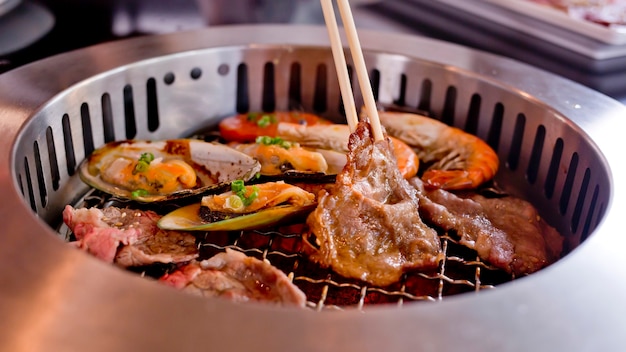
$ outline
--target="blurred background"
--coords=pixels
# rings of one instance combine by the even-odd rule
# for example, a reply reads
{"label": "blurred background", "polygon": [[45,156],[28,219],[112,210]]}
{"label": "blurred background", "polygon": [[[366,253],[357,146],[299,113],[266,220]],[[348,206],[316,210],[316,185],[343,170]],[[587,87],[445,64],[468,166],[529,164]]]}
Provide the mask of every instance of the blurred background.
{"label": "blurred background", "polygon": [[[201,28],[206,26],[247,23],[267,23],[324,24],[319,0],[36,0],[0,0],[0,73],[38,59],[59,53],[103,42],[145,35],[160,34]],[[364,8],[378,1],[372,0],[351,1],[360,27],[393,29],[393,21],[378,17]]]}
{"label": "blurred background", "polygon": [[[542,19],[499,6],[496,0],[350,0],[358,28],[407,33],[426,36],[460,44],[516,59],[574,80],[626,103],[626,30],[614,37],[590,36],[577,28],[565,28],[553,20],[563,21],[560,17]],[[208,26],[248,23],[324,24],[319,0],[0,0],[0,73],[49,56],[95,44],[132,37],[198,29]]]}

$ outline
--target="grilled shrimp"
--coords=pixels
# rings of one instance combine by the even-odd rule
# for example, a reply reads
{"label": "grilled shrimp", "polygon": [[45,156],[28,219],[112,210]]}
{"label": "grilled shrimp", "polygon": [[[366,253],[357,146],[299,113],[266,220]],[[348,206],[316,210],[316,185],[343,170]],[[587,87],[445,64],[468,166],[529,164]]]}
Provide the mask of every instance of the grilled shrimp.
{"label": "grilled shrimp", "polygon": [[[304,125],[293,123],[279,122],[277,128],[277,135],[286,140],[292,141],[306,147],[337,151],[347,155],[348,151],[348,139],[350,135],[349,126],[341,124],[315,125]],[[409,179],[417,174],[419,166],[419,160],[418,156],[409,145],[396,138],[390,137],[392,143],[398,166],[402,175],[405,179]]]}
{"label": "grilled shrimp", "polygon": [[388,112],[380,111],[379,117],[388,134],[405,142],[413,148],[423,164],[431,164],[421,177],[427,186],[449,190],[458,190],[475,188],[493,178],[499,167],[499,160],[497,154],[489,145],[479,138],[454,127],[449,126],[437,120],[421,115],[409,113]]}

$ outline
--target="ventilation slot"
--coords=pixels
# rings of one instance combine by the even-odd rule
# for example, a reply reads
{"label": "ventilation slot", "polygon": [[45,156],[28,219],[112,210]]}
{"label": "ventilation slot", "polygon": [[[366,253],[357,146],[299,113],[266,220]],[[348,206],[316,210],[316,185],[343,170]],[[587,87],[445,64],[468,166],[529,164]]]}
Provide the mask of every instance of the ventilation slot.
{"label": "ventilation slot", "polygon": [[507,159],[507,165],[509,169],[514,171],[517,169],[523,141],[526,119],[523,114],[518,114],[515,125],[513,136],[509,153]]}
{"label": "ventilation slot", "polygon": [[571,228],[573,233],[577,232],[580,220],[581,215],[589,185],[590,175],[590,169],[586,168],[582,184],[579,192],[577,201],[574,210],[571,220]]}
{"label": "ventilation slot", "polygon": [[24,160],[24,164],[25,176],[26,179],[29,198],[30,205],[32,210],[35,211],[37,210],[34,197],[32,181],[31,180],[31,176],[30,169],[28,161],[28,160],[25,156]]}
{"label": "ventilation slot", "polygon": [[498,103],[494,106],[494,110],[490,127],[486,140],[488,145],[497,152],[499,147],[500,139],[502,128],[503,123],[504,107],[502,103]]}
{"label": "ventilation slot", "polygon": [[201,68],[197,67],[194,67],[190,72],[190,76],[193,80],[197,80],[202,76],[202,72]]}
{"label": "ventilation slot", "polygon": [[271,63],[266,63],[264,67],[263,89],[262,106],[263,111],[267,112],[271,112],[275,110],[276,103],[275,84],[275,66]]}
{"label": "ventilation slot", "polygon": [[47,193],[41,160],[39,145],[36,140],[33,145],[34,150],[35,162],[36,173],[37,177],[39,194],[41,203],[44,208],[46,207],[47,203]]}
{"label": "ventilation slot", "polygon": [[248,81],[248,77],[247,66],[244,64],[240,64],[237,69],[237,87],[236,98],[237,96],[236,108],[238,113],[244,113],[249,111],[249,102]]}
{"label": "ventilation slot", "polygon": [[599,192],[599,188],[596,184],[593,194],[589,209],[583,228],[580,241],[582,242],[583,241],[587,238],[589,234],[591,229],[590,229],[594,212],[597,205],[598,198]]}
{"label": "ventilation slot", "polygon": [[315,88],[313,106],[313,110],[318,113],[326,112],[327,106],[327,66],[322,64],[317,67],[316,73]]}
{"label": "ventilation slot", "polygon": [[563,140],[560,138],[558,138],[555,144],[550,165],[546,179],[544,190],[545,194],[548,199],[552,198],[555,190],[555,186],[557,179],[558,173],[563,151]]}
{"label": "ventilation slot", "polygon": [[[344,118],[344,122],[348,122],[345,120],[346,116],[346,113],[344,103],[341,94],[339,96],[340,98],[338,104],[339,106],[337,111],[341,114]],[[347,67],[349,83],[350,82],[352,82],[352,68],[353,67],[349,66]],[[358,107],[357,109],[357,116],[358,114]],[[352,85],[351,83],[351,87],[352,89]]]}
{"label": "ventilation slot", "polygon": [[87,104],[83,103],[81,106],[81,119],[83,130],[82,128],[83,134],[83,140],[85,155],[89,155],[93,152],[94,148],[92,129],[90,117],[89,108]]}
{"label": "ventilation slot", "polygon": [[227,76],[230,71],[230,66],[227,64],[221,64],[220,66],[219,64],[217,71],[220,76]]}
{"label": "ventilation slot", "polygon": [[46,137],[48,153],[48,157],[50,162],[50,168],[52,184],[53,190],[55,191],[59,189],[60,180],[60,176],[57,157],[56,153],[56,149],[53,136],[52,128],[48,127],[46,131]]}
{"label": "ventilation slot", "polygon": [[163,80],[166,85],[170,85],[174,83],[175,79],[175,75],[171,72],[169,72],[164,75]]}
{"label": "ventilation slot", "polygon": [[400,78],[400,82],[399,93],[398,99],[394,101],[394,104],[398,106],[405,106],[406,102],[405,103],[406,95],[407,78],[406,74],[402,74]]}
{"label": "ventilation slot", "polygon": [[147,91],[147,103],[148,131],[153,132],[157,130],[159,126],[159,117],[157,97],[157,91],[156,80],[153,78],[149,78],[146,85]]}
{"label": "ventilation slot", "polygon": [[456,105],[457,91],[455,87],[449,86],[447,90],[443,109],[441,119],[442,122],[448,125],[452,126],[454,123],[454,117]]}
{"label": "ventilation slot", "polygon": [[422,87],[419,99],[418,108],[420,110],[430,112],[431,106],[432,87],[432,83],[429,79],[425,79],[422,83]]}
{"label": "ventilation slot", "polygon": [[76,166],[76,160],[74,150],[70,123],[68,114],[64,114],[62,119],[62,123],[64,139],[64,145],[66,157],[67,167],[67,171],[70,176],[74,174]]}
{"label": "ventilation slot", "polygon": [[292,64],[290,69],[289,92],[289,99],[288,104],[289,110],[299,110],[302,108],[301,75],[301,64],[297,63]]}
{"label": "ventilation slot", "polygon": [[136,136],[137,132],[137,127],[136,122],[134,105],[133,92],[131,85],[126,85],[123,90],[124,102],[125,123],[126,131],[126,139],[132,139]]}
{"label": "ventilation slot", "polygon": [[528,180],[530,184],[534,184],[536,182],[543,149],[545,138],[546,131],[544,126],[540,125],[537,130],[532,150],[528,167],[526,175]]}
{"label": "ventilation slot", "polygon": [[103,127],[105,143],[111,142],[115,140],[114,124],[112,110],[110,94],[106,93],[101,96],[102,115],[103,121]]}
{"label": "ventilation slot", "polygon": [[17,173],[19,174],[17,174],[18,183],[22,196],[25,197],[25,193],[23,185],[22,174]]}
{"label": "ventilation slot", "polygon": [[478,126],[479,118],[481,103],[481,98],[479,94],[474,94],[471,99],[466,122],[465,129],[466,132],[476,135],[478,130]]}
{"label": "ventilation slot", "polygon": [[380,71],[376,69],[374,69],[370,74],[370,82],[374,99],[376,101],[378,100],[380,85]]}
{"label": "ventilation slot", "polygon": [[561,214],[565,214],[569,205],[569,199],[570,199],[574,181],[578,165],[579,158],[577,153],[574,153],[572,156],[569,167],[567,172],[567,176],[561,196],[559,204],[560,206],[560,210]]}

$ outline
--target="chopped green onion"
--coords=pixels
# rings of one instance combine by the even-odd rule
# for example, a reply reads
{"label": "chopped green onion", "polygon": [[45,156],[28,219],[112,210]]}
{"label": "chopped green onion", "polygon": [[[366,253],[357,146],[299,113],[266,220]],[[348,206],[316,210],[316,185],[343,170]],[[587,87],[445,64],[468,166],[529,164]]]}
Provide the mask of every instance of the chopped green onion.
{"label": "chopped green onion", "polygon": [[142,153],[133,171],[133,175],[134,174],[147,171],[149,167],[149,165],[155,158],[153,154],[151,153]]}
{"label": "chopped green onion", "polygon": [[[244,206],[249,206],[258,196],[259,188],[256,186],[252,186],[252,193],[248,196],[246,196],[246,188],[243,180],[236,180],[231,183],[231,190],[237,198],[239,198],[243,205]],[[231,198],[230,202],[233,204],[233,200]]]}
{"label": "chopped green onion", "polygon": [[276,122],[276,117],[275,119],[274,115],[268,114],[263,114],[262,117],[257,120],[257,124],[258,126],[263,128],[267,127],[271,124]]}
{"label": "chopped green onion", "polygon": [[293,144],[287,141],[286,141],[279,137],[261,136],[260,136],[255,139],[256,143],[266,145],[276,145],[281,147],[285,149],[289,149],[292,145]]}
{"label": "chopped green onion", "polygon": [[147,171],[149,167],[149,163],[143,162],[144,161],[139,161],[136,165],[133,171],[133,175],[134,174]]}
{"label": "chopped green onion", "polygon": [[225,207],[234,210],[240,210],[245,206],[243,201],[240,196],[236,195],[231,195],[233,196],[228,197],[225,202]]}
{"label": "chopped green onion", "polygon": [[155,157],[152,153],[146,152],[147,153],[142,153],[141,157],[140,155],[139,161],[143,161],[149,164],[151,162],[155,159]]}
{"label": "chopped green onion", "polygon": [[139,189],[132,192],[131,193],[131,197],[133,198],[137,198],[142,197],[148,195],[149,192],[147,190],[141,189]]}
{"label": "chopped green onion", "polygon": [[252,204],[252,203],[258,196],[259,188],[256,186],[252,186],[252,190],[253,190],[250,196],[242,198],[242,199],[244,206],[248,206]]}
{"label": "chopped green onion", "polygon": [[244,181],[242,180],[236,180],[231,182],[231,191],[236,194],[238,194],[245,191]]}
{"label": "chopped green onion", "polygon": [[250,121],[256,121],[259,114],[254,112],[251,112],[247,114],[247,120]]}

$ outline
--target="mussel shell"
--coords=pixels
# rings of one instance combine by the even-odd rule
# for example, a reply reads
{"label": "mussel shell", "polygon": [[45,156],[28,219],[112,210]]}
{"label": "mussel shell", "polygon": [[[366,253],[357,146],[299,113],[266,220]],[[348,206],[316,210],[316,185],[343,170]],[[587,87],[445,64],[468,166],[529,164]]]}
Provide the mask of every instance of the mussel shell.
{"label": "mussel shell", "polygon": [[[80,164],[78,171],[83,182],[97,189],[123,199],[127,199],[146,203],[167,201],[214,192],[218,192],[235,180],[242,180],[247,181],[256,176],[260,169],[260,165],[257,160],[226,145],[193,139],[176,139],[159,141],[131,140],[111,142],[96,150]],[[150,152],[156,156],[181,159],[191,165],[196,172],[197,178],[197,184],[195,188],[178,190],[167,194],[153,194],[133,196],[132,191],[104,181],[100,176],[100,163],[112,153],[131,155],[138,159],[142,153]]]}
{"label": "mussel shell", "polygon": [[306,172],[294,170],[288,170],[279,175],[261,175],[263,180],[270,181],[274,181],[283,180],[288,183],[295,183],[299,182],[306,183],[335,183],[337,174],[329,174],[317,172]]}
{"label": "mussel shell", "polygon": [[182,207],[167,214],[159,220],[158,225],[161,229],[170,230],[199,231],[226,231],[249,230],[257,229],[277,224],[296,216],[305,214],[311,211],[315,208],[316,204],[312,204],[304,206],[281,205],[261,210],[260,211],[214,222],[206,222],[200,216],[201,203],[196,203]]}

